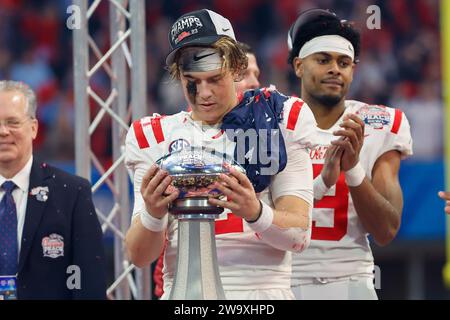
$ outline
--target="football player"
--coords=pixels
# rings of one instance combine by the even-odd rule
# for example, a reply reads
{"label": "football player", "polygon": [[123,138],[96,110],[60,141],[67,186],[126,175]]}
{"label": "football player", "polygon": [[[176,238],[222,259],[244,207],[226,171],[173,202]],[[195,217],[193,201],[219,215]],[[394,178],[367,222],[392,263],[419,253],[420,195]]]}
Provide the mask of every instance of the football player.
{"label": "football player", "polygon": [[360,35],[349,22],[342,20],[333,13],[320,9],[311,9],[301,14],[288,31],[289,61],[300,83],[301,98],[311,107],[318,125],[316,132],[320,144],[310,152],[314,170],[314,202],[311,244],[302,254],[294,254],[292,286],[297,299],[378,299],[373,285],[374,271],[374,262],[368,239],[369,233],[378,245],[385,246],[393,240],[399,230],[403,205],[402,192],[398,177],[401,160],[412,154],[412,142],[409,123],[404,113],[398,109],[346,99],[353,77],[354,70],[360,54]]}
{"label": "football player", "polygon": [[312,168],[307,149],[314,144],[315,121],[312,112],[302,100],[285,96],[273,89],[249,90],[239,100],[234,83],[240,80],[247,67],[247,57],[237,44],[231,24],[227,19],[212,11],[204,9],[184,14],[173,25],[169,33],[171,51],[167,57],[166,62],[172,76],[181,82],[184,95],[192,110],[165,117],[147,117],[134,122],[128,133],[126,141],[126,165],[133,174],[135,202],[132,223],[126,237],[126,245],[129,256],[133,263],[140,267],[148,265],[158,257],[167,241],[164,257],[164,299],[169,297],[174,278],[177,243],[177,219],[168,219],[168,205],[179,196],[179,191],[171,186],[172,178],[154,164],[160,157],[189,146],[206,146],[233,157],[237,148],[248,148],[229,136],[230,129],[254,130],[259,133],[262,128],[280,129],[279,152],[271,153],[278,168],[270,174],[264,172],[260,162],[245,166],[246,174],[231,170],[231,176],[221,176],[221,182],[215,186],[231,200],[209,199],[210,203],[225,208],[215,226],[219,270],[227,299],[294,299],[290,286],[291,266],[291,251],[302,252],[308,245],[310,237],[310,215],[313,200],[312,187]]}

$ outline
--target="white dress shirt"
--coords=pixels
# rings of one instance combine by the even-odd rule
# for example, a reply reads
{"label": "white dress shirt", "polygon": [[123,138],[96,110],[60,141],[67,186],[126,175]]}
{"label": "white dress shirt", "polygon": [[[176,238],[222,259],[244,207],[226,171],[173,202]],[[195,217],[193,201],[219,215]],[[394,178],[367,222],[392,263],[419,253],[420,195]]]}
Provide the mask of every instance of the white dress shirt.
{"label": "white dress shirt", "polygon": [[[31,156],[25,166],[11,179],[7,179],[0,174],[0,186],[7,180],[14,182],[17,187],[12,193],[16,205],[17,217],[17,221],[18,251],[20,257],[21,242],[24,224],[28,197],[27,197],[29,186],[31,169],[33,161],[33,156]],[[0,190],[0,202],[4,195],[5,192],[1,187]]]}

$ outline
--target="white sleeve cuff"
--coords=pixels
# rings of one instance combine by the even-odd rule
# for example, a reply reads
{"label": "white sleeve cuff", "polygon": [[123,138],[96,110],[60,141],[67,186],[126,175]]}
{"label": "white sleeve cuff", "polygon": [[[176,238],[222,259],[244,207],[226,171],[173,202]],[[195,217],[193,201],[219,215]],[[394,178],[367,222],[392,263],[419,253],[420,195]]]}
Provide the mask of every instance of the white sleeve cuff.
{"label": "white sleeve cuff", "polygon": [[324,182],[323,178],[321,174],[318,174],[320,175],[316,177],[313,182],[314,198],[314,199],[319,200],[321,200],[326,193],[327,193],[329,189]]}
{"label": "white sleeve cuff", "polygon": [[358,162],[354,167],[346,172],[345,171],[345,176],[346,182],[349,187],[356,187],[360,185],[363,181],[366,175],[365,171],[360,162]]}
{"label": "white sleeve cuff", "polygon": [[257,233],[261,233],[265,231],[272,225],[274,216],[273,209],[268,205],[262,201],[260,201],[262,206],[262,211],[260,217],[254,222],[248,222],[247,220],[248,225]]}
{"label": "white sleeve cuff", "polygon": [[153,232],[161,232],[166,230],[168,223],[168,214],[166,214],[163,218],[159,219],[152,216],[147,212],[143,209],[140,213],[140,217],[142,225],[147,229]]}

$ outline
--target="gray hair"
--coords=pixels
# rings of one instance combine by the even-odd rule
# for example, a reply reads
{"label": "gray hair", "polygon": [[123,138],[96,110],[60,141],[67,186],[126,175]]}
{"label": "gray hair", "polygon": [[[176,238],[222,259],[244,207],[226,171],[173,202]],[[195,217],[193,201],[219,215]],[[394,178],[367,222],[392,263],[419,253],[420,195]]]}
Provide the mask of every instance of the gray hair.
{"label": "gray hair", "polygon": [[26,84],[22,82],[7,80],[0,80],[0,92],[15,91],[19,92],[23,94],[27,101],[27,106],[26,111],[28,115],[32,118],[36,118],[37,101],[36,96],[33,90]]}

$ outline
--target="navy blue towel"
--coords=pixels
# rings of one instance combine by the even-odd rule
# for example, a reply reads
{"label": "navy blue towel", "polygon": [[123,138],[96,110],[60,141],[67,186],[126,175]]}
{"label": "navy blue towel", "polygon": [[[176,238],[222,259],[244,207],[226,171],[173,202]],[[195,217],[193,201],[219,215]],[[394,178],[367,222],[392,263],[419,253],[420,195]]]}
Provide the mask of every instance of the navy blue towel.
{"label": "navy blue towel", "polygon": [[[251,90],[246,91],[241,102],[223,118],[222,128],[227,133],[229,138],[235,142],[242,138],[249,129],[254,129],[258,137],[256,145],[252,144],[252,139],[246,138],[244,143],[237,143],[234,155],[235,160],[241,164],[245,169],[248,177],[257,193],[262,191],[269,186],[272,175],[282,171],[285,167],[287,163],[287,154],[284,139],[278,123],[282,122],[283,107],[284,103],[289,97],[283,95],[276,91],[264,89]],[[272,150],[272,143],[278,146],[278,150]],[[232,134],[227,129],[233,129]],[[276,172],[270,169],[276,167]],[[242,159],[242,155],[246,155],[245,159]],[[272,172],[272,174],[263,174],[267,172]],[[259,131],[264,128],[266,131]]]}

